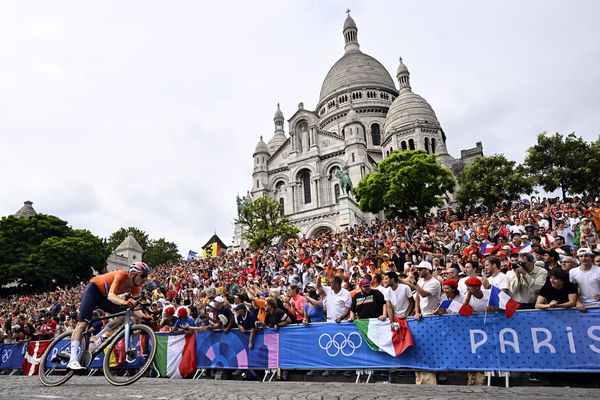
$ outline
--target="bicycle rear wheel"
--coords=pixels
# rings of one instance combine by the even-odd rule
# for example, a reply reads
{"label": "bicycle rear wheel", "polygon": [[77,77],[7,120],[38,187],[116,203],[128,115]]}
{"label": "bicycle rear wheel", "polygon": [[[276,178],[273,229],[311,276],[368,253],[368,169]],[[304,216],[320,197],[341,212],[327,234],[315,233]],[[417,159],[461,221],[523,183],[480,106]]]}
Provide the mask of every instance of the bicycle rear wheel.
{"label": "bicycle rear wheel", "polygon": [[[39,367],[39,376],[43,385],[51,387],[61,385],[71,378],[74,372],[66,368],[70,358],[71,346],[70,346],[72,331],[68,331],[54,338],[52,342],[48,346],[41,359]],[[86,349],[86,338],[82,336],[80,343],[80,349]]]}
{"label": "bicycle rear wheel", "polygon": [[[111,342],[106,349],[103,362],[103,368],[106,379],[112,384],[118,386],[125,386],[133,383],[145,375],[151,366],[156,352],[156,344],[157,340],[154,332],[150,327],[140,324],[132,325],[129,341],[129,345],[125,347],[125,332],[121,331]],[[130,350],[125,352],[126,347]]]}

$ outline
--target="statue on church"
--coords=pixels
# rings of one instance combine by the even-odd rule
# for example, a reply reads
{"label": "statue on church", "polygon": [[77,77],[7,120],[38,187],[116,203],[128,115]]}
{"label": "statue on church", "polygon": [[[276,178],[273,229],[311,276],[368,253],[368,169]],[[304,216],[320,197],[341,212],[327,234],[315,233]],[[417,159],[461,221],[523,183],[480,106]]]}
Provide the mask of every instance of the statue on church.
{"label": "statue on church", "polygon": [[238,216],[240,216],[241,210],[245,207],[248,205],[246,198],[242,197],[241,197],[238,195],[236,195],[236,199]]}
{"label": "statue on church", "polygon": [[335,171],[335,175],[339,180],[340,186],[344,195],[350,195],[353,188],[352,182],[349,173],[347,164],[345,164],[343,168]]}
{"label": "statue on church", "polygon": [[308,152],[309,148],[309,136],[308,131],[304,128],[305,129],[300,132],[301,150],[303,152]]}

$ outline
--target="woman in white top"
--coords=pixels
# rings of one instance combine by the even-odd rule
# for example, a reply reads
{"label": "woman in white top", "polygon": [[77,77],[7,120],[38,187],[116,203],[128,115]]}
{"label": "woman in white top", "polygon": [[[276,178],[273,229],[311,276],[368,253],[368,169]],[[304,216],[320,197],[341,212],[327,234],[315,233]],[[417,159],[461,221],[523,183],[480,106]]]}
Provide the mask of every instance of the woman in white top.
{"label": "woman in white top", "polygon": [[[443,281],[442,289],[441,302],[443,302],[446,300],[453,300],[458,302],[463,303],[464,298],[460,293],[458,289],[458,282],[453,279],[447,279]],[[458,313],[448,309],[438,308],[435,313],[436,315],[451,314],[456,314]]]}

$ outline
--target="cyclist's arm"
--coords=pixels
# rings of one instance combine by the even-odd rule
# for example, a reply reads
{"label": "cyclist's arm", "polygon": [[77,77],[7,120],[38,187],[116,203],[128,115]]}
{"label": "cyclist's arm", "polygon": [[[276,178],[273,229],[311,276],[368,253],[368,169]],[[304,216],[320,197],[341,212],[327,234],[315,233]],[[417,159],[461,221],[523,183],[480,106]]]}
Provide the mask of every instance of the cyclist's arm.
{"label": "cyclist's arm", "polygon": [[124,305],[127,303],[116,293],[120,292],[121,287],[126,283],[127,275],[117,275],[114,279],[110,287],[109,292],[106,298],[111,302],[118,305]]}

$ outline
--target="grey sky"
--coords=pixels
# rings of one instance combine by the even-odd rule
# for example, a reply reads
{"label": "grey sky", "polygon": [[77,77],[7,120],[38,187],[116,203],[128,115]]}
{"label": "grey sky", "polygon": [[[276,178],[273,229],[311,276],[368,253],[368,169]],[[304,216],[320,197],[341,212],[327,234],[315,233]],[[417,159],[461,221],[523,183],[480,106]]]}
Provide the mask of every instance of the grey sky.
{"label": "grey sky", "polygon": [[347,7],[358,25],[361,50],[381,61],[394,78],[400,55],[410,70],[412,89],[431,103],[446,133],[451,155],[482,140],[485,154],[502,153],[519,162],[540,131],[569,133],[573,131],[591,141],[600,133],[600,23],[600,2],[594,1],[359,1],[163,2],[151,1],[59,2],[2,2],[0,11],[0,216],[16,212],[25,200],[32,200],[37,211],[55,215],[104,237],[123,226],[136,226],[153,236],[175,241],[183,254],[199,248],[215,230],[227,244],[232,240],[236,193],[244,193],[251,185],[252,153],[260,135],[267,140],[273,135],[273,117],[278,101],[287,119],[293,114],[299,102],[314,110],[325,73],[343,53],[342,27]]}

